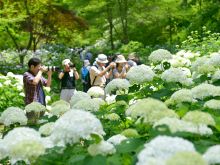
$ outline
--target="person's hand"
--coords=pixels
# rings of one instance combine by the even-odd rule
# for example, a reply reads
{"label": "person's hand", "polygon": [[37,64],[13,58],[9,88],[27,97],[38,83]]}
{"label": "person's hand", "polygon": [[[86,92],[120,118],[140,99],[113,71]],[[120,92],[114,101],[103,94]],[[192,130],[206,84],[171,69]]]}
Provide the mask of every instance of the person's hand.
{"label": "person's hand", "polygon": [[45,66],[41,66],[40,69],[41,72],[46,72],[47,71],[47,67]]}
{"label": "person's hand", "polygon": [[52,75],[52,71],[50,69],[47,73],[48,77]]}
{"label": "person's hand", "polygon": [[114,62],[112,62],[108,65],[110,65],[110,69],[111,67],[112,69],[116,67],[116,63]]}
{"label": "person's hand", "polygon": [[129,65],[126,63],[124,66],[124,67],[126,70],[126,72],[129,68]]}

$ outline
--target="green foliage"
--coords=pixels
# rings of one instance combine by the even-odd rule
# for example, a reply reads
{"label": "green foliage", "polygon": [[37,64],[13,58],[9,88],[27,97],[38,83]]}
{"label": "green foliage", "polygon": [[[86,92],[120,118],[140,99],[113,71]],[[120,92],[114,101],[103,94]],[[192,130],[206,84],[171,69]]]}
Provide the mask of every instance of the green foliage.
{"label": "green foliage", "polygon": [[[7,108],[12,106],[17,107],[24,108],[24,97],[20,95],[22,92],[22,90],[17,88],[18,84],[18,80],[14,78],[8,77],[7,76],[7,80],[3,79],[0,78],[0,86],[1,84],[0,91],[0,101],[1,99],[0,106],[0,112],[4,111]],[[6,82],[10,82],[9,84]]]}
{"label": "green foliage", "polygon": [[188,36],[186,40],[182,42],[181,46],[180,44],[180,49],[189,50],[190,50],[194,52],[199,52],[203,55],[205,55],[211,52],[216,52],[219,50],[220,42],[220,33],[213,33],[204,26],[202,29],[201,33],[200,33],[197,31],[192,31],[190,36]]}

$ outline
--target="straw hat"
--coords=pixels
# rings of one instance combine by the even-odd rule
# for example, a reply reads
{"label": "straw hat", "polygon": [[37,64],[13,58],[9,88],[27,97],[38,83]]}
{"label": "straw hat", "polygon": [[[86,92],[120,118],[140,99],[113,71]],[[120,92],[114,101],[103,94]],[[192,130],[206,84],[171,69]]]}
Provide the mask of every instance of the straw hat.
{"label": "straw hat", "polygon": [[126,58],[122,55],[118,55],[115,61],[117,63],[123,63],[128,62],[124,59]]}
{"label": "straw hat", "polygon": [[99,54],[97,58],[96,57],[96,62],[103,63],[108,63],[107,56],[104,54]]}

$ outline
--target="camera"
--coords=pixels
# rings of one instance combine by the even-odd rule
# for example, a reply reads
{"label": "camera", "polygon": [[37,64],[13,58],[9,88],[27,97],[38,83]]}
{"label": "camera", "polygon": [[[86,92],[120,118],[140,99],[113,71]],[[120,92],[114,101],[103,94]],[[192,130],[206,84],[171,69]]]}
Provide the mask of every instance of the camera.
{"label": "camera", "polygon": [[60,67],[54,66],[46,66],[46,71],[50,71],[55,72],[56,71],[60,71]]}
{"label": "camera", "polygon": [[71,63],[69,63],[69,67],[71,68],[74,68],[75,66],[75,64]]}

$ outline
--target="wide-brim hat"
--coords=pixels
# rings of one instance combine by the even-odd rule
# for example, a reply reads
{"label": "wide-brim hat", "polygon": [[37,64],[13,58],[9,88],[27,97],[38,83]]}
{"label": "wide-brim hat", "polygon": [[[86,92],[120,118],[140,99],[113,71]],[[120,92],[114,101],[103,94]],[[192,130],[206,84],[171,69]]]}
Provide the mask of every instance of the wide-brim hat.
{"label": "wide-brim hat", "polygon": [[122,55],[118,55],[115,61],[117,63],[123,63],[127,62],[124,56]]}
{"label": "wide-brim hat", "polygon": [[71,63],[70,59],[65,59],[62,61],[62,65],[66,65],[70,63]]}
{"label": "wide-brim hat", "polygon": [[96,57],[96,62],[103,63],[108,63],[107,56],[104,54],[99,54],[97,58]]}

